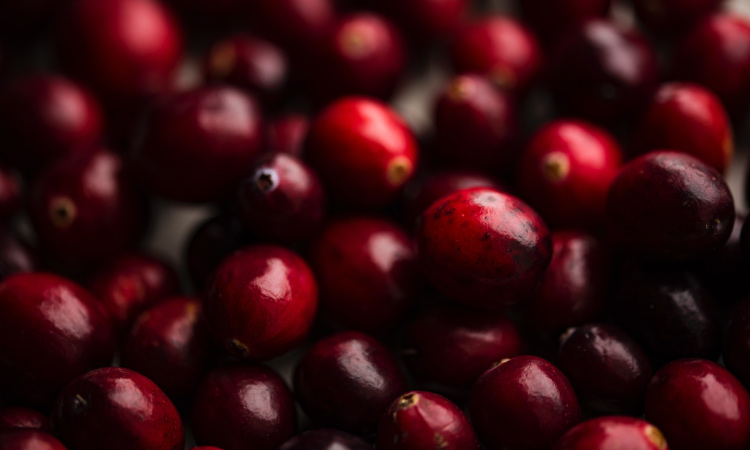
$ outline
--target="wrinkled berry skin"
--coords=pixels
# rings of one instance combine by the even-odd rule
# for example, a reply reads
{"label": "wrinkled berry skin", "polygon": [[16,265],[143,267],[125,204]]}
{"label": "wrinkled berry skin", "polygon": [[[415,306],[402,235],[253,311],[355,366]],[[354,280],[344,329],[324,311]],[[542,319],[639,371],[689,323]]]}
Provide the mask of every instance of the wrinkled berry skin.
{"label": "wrinkled berry skin", "polygon": [[725,369],[713,362],[699,359],[683,359],[672,362],[663,367],[657,372],[649,385],[645,399],[646,408],[645,417],[662,431],[672,450],[696,450],[709,448],[719,450],[736,450],[745,449],[750,446],[750,397],[742,384]]}
{"label": "wrinkled berry skin", "polygon": [[32,409],[21,407],[9,407],[0,409],[0,433],[4,433],[12,430],[23,429],[34,429],[46,432],[50,430],[50,425],[48,417],[41,413]]}
{"label": "wrinkled berry skin", "polygon": [[417,230],[416,238],[420,261],[424,272],[428,279],[446,295],[466,305],[487,310],[500,310],[524,300],[540,282],[552,256],[551,234],[539,216],[519,199],[488,188],[473,188],[456,192],[437,201],[424,212]]}
{"label": "wrinkled berry skin", "polygon": [[68,450],[61,442],[51,435],[39,430],[20,430],[0,434],[0,447],[4,450]]}
{"label": "wrinkled berry skin", "polygon": [[718,9],[725,0],[632,0],[633,5],[638,19],[648,29],[658,34],[665,35],[674,34],[685,31],[704,17]]}
{"label": "wrinkled berry skin", "polygon": [[563,434],[580,420],[580,408],[573,389],[565,376],[553,364],[534,356],[517,356],[487,371],[478,379],[473,388],[469,404],[469,414],[480,438],[488,450],[500,450],[507,447],[522,450],[540,450],[548,448]]}
{"label": "wrinkled berry skin", "polygon": [[283,153],[298,158],[302,158],[303,154],[304,143],[309,131],[310,125],[309,117],[299,114],[290,113],[282,116],[268,123],[266,131],[266,144],[269,150],[274,153]]}
{"label": "wrinkled berry skin", "polygon": [[356,332],[343,332],[324,338],[311,347],[296,367],[294,375],[294,389],[297,399],[304,410],[314,422],[327,426],[333,426],[354,433],[366,435],[375,431],[381,417],[393,400],[406,391],[406,382],[395,359],[383,345],[369,336]]}
{"label": "wrinkled berry skin", "polygon": [[0,280],[4,279],[15,273],[22,272],[31,272],[39,268],[39,264],[38,257],[35,252],[26,242],[15,236],[6,228],[0,226]]}
{"label": "wrinkled berry skin", "polygon": [[608,240],[617,250],[643,258],[672,261],[687,261],[694,260],[721,246],[730,236],[735,217],[734,205],[730,190],[718,172],[692,156],[671,151],[655,151],[628,162],[614,181],[608,194],[606,215]]}
{"label": "wrinkled berry skin", "polygon": [[73,380],[58,397],[52,414],[52,427],[61,440],[72,448],[83,450],[93,450],[105,448],[120,450],[139,448],[161,450],[182,450],[184,445],[184,433],[182,421],[175,407],[166,395],[149,379],[131,370],[121,368],[109,367],[92,371]]}
{"label": "wrinkled berry skin", "polygon": [[731,371],[746,387],[750,387],[750,300],[746,300],[736,305],[731,313],[724,334],[722,356],[727,369]]}
{"label": "wrinkled berry skin", "polygon": [[523,17],[540,37],[548,44],[554,44],[555,39],[565,35],[565,33],[590,19],[607,17],[612,7],[612,0],[525,0],[518,3]]}
{"label": "wrinkled berry skin", "polygon": [[572,428],[555,443],[551,450],[607,450],[611,449],[626,450],[669,450],[668,444],[660,430],[653,425],[643,420],[626,416],[608,416],[589,420]]}
{"label": "wrinkled berry skin", "polygon": [[329,429],[317,429],[302,433],[292,438],[282,445],[278,450],[373,450],[373,446],[359,437],[350,434],[339,430]]}

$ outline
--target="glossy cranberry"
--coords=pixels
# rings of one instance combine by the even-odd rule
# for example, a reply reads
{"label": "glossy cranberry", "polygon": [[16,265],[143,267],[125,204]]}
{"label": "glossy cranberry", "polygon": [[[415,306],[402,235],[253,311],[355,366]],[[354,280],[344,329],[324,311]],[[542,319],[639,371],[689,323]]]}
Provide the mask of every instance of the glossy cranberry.
{"label": "glossy cranberry", "polygon": [[406,391],[406,383],[395,359],[383,345],[369,336],[355,332],[344,332],[322,339],[312,346],[298,364],[294,374],[294,389],[299,403],[311,419],[318,423],[365,435],[374,432],[381,417],[393,400]]}
{"label": "glossy cranberry", "polygon": [[549,230],[539,216],[530,208],[518,199],[489,188],[473,188],[456,192],[437,201],[425,211],[418,227],[416,240],[421,264],[426,277],[445,294],[463,304],[488,310],[500,310],[525,299],[540,282],[552,256],[552,247]]}
{"label": "glossy cranberry", "polygon": [[193,406],[193,432],[198,443],[215,445],[227,450],[275,450],[294,434],[296,422],[296,414],[294,400],[289,389],[281,378],[269,368],[258,365],[231,365],[217,368],[208,374],[198,389]]}
{"label": "glossy cranberry", "polygon": [[39,268],[38,257],[33,249],[25,242],[16,236],[8,228],[0,227],[0,280],[4,279],[15,273],[22,272],[31,272]]}
{"label": "glossy cranberry", "polygon": [[358,437],[342,431],[331,429],[316,429],[298,435],[292,438],[282,445],[278,450],[373,450],[372,445]]}
{"label": "glossy cranberry", "polygon": [[316,171],[330,193],[337,198],[354,206],[381,207],[393,200],[416,171],[419,153],[418,145],[412,132],[401,118],[385,104],[362,97],[349,97],[331,104],[320,113],[312,124],[305,148],[305,156]]}
{"label": "glossy cranberry", "polygon": [[555,443],[551,450],[609,450],[613,449],[624,450],[669,450],[668,444],[660,430],[651,424],[643,420],[625,416],[608,416],[589,420],[572,428]]}
{"label": "glossy cranberry", "polygon": [[0,433],[4,433],[12,430],[23,429],[35,429],[46,432],[49,431],[50,426],[48,417],[41,413],[32,409],[21,407],[9,407],[0,409]]}
{"label": "glossy cranberry", "polygon": [[471,0],[443,0],[439,1],[425,0],[370,0],[366,6],[377,8],[395,20],[401,30],[411,39],[420,44],[430,44],[436,39],[452,36],[458,29],[470,10]]}
{"label": "glossy cranberry", "polygon": [[253,6],[256,10],[256,21],[261,30],[273,40],[289,51],[295,58],[304,58],[310,54],[318,55],[324,41],[335,24],[336,16],[335,6],[333,0],[256,0]]}
{"label": "glossy cranberry", "polygon": [[19,175],[10,167],[0,164],[0,220],[7,220],[13,217],[21,209],[22,203],[22,198],[21,186],[22,182]]}
{"label": "glossy cranberry", "polygon": [[190,202],[200,202],[219,199],[228,194],[246,173],[253,160],[261,153],[263,142],[263,119],[257,104],[252,98],[233,88],[222,86],[212,86],[174,94],[163,99],[154,106],[143,125],[140,136],[131,155],[136,173],[140,181],[153,193],[175,200]]}
{"label": "glossy cranberry", "polygon": [[103,125],[103,116],[96,100],[83,88],[63,77],[52,75],[38,75],[16,79],[4,87],[0,94],[0,137],[4,143],[0,157],[14,166],[29,170],[37,170],[66,156],[90,154],[95,151],[101,137]]}
{"label": "glossy cranberry", "polygon": [[646,418],[663,432],[672,450],[694,450],[710,448],[718,450],[731,449],[742,449],[750,447],[750,397],[744,387],[725,369],[711,361],[696,359],[685,359],[672,362],[659,370],[650,383],[646,395]]}
{"label": "glossy cranberry", "polygon": [[736,305],[731,313],[724,333],[722,357],[726,366],[746,387],[750,386],[750,300],[746,300]]}
{"label": "glossy cranberry", "polygon": [[309,119],[305,116],[300,114],[287,114],[272,121],[268,124],[266,132],[266,145],[273,153],[282,153],[299,158],[302,158],[304,143],[309,131],[310,123]]}
{"label": "glossy cranberry", "polygon": [[580,420],[580,408],[572,387],[563,373],[553,365],[543,359],[533,356],[518,356],[501,363],[483,374],[474,385],[469,404],[469,413],[479,436],[488,450],[499,450],[507,447],[521,450],[549,448],[557,439]]}
{"label": "glossy cranberry", "polygon": [[750,286],[746,281],[746,274],[750,260],[745,257],[745,252],[742,247],[742,232],[746,218],[738,213],[735,218],[733,230],[725,244],[698,261],[691,268],[692,272],[703,282],[713,295],[716,301],[725,304],[732,304],[744,298],[750,291]]}
{"label": "glossy cranberry", "polygon": [[518,3],[524,18],[539,36],[550,44],[554,44],[554,40],[564,36],[566,32],[579,26],[590,19],[603,18],[608,16],[612,7],[612,0],[525,0]]}
{"label": "glossy cranberry", "polygon": [[402,353],[410,370],[418,379],[457,389],[469,389],[474,381],[494,364],[522,353],[523,341],[520,331],[513,321],[502,314],[481,312],[455,307],[440,307],[424,312],[411,322],[406,331]]}
{"label": "glossy cranberry", "polygon": [[4,450],[67,450],[65,446],[53,436],[42,431],[36,430],[19,430],[0,434],[0,447]]}
{"label": "glossy cranberry", "polygon": [[3,306],[3,313],[0,317],[0,378],[4,390],[21,401],[44,406],[51,402],[68,382],[91,368],[108,364],[111,360],[115,349],[114,334],[110,319],[104,309],[90,293],[76,284],[58,276],[38,273],[12,275],[0,284],[0,302]]}

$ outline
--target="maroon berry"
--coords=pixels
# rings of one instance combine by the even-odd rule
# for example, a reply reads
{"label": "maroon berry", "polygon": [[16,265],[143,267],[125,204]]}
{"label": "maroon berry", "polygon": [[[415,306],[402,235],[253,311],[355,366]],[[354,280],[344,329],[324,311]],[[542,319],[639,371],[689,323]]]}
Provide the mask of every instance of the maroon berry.
{"label": "maroon berry", "polygon": [[331,429],[317,429],[302,433],[292,438],[282,445],[278,450],[373,450],[372,445],[358,437],[342,431]]}
{"label": "maroon berry", "polygon": [[65,446],[53,436],[42,431],[36,430],[19,430],[0,434],[0,447],[4,450],[67,450]]}
{"label": "maroon berry", "polygon": [[221,30],[229,25],[233,25],[239,18],[248,13],[248,4],[240,0],[164,0],[169,6],[178,12],[188,21],[190,25],[195,25],[199,27],[206,27],[210,31]]}
{"label": "maroon berry", "polygon": [[332,0],[256,0],[253,6],[256,10],[256,21],[262,31],[289,51],[296,58],[305,58],[319,53],[324,41],[334,25],[336,16],[335,8]]}
{"label": "maroon berry", "polygon": [[662,35],[683,32],[706,16],[719,9],[724,0],[632,0],[633,5],[638,18],[643,25],[650,30]]}
{"label": "maroon berry", "polygon": [[724,333],[723,348],[722,354],[726,367],[746,386],[750,386],[750,300],[746,300],[736,305],[732,311]]}
{"label": "maroon berry", "polygon": [[518,3],[524,18],[539,36],[550,44],[554,44],[554,40],[564,36],[567,31],[574,29],[590,19],[603,18],[609,15],[612,5],[612,0],[525,0]]}
{"label": "maroon berry", "polygon": [[34,429],[46,432],[50,430],[50,425],[48,417],[41,413],[32,409],[21,407],[9,407],[0,409],[0,433],[5,433],[9,431],[20,429]]}
{"label": "maroon berry", "polygon": [[310,121],[306,116],[299,114],[287,114],[276,119],[268,124],[266,132],[266,143],[269,150],[275,153],[283,153],[298,158],[302,157],[304,142],[307,137],[310,125]]}
{"label": "maroon berry", "polygon": [[39,266],[38,258],[34,250],[25,242],[13,234],[6,228],[0,226],[0,280],[4,279],[15,273],[22,272],[31,272],[37,270]]}
{"label": "maroon berry", "polygon": [[367,6],[378,8],[395,20],[401,30],[413,40],[420,44],[430,44],[437,39],[451,36],[456,32],[471,8],[471,0],[445,0],[436,2],[431,0],[370,0]]}
{"label": "maroon berry", "polygon": [[668,444],[660,430],[651,424],[643,420],[625,416],[610,416],[591,419],[572,428],[555,443],[551,450],[610,450],[614,449],[623,450],[668,450]]}
{"label": "maroon berry", "polygon": [[6,221],[14,216],[21,209],[22,203],[21,180],[18,174],[11,168],[4,165],[0,164],[0,220]]}

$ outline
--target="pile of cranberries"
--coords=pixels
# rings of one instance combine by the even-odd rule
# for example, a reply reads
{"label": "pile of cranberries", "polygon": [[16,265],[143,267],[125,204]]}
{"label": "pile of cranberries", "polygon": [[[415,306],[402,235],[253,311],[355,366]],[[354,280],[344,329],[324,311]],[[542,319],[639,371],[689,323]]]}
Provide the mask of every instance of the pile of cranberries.
{"label": "pile of cranberries", "polygon": [[745,192],[731,190],[750,141],[750,21],[728,0],[34,0],[0,0],[0,450],[750,450],[750,221],[745,222]]}

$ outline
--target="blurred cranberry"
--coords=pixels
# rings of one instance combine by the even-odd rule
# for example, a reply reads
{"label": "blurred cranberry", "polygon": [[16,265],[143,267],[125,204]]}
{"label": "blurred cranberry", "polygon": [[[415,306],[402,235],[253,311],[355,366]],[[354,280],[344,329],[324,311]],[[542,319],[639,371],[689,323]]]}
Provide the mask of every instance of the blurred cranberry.
{"label": "blurred cranberry", "polygon": [[471,8],[471,0],[368,0],[367,7],[375,8],[392,18],[406,35],[420,45],[430,44],[438,39],[452,36],[466,17]]}
{"label": "blurred cranberry", "polygon": [[240,18],[248,13],[248,3],[241,0],[161,0],[177,11],[192,25],[197,25],[201,27],[217,28],[221,29],[235,23]]}
{"label": "blurred cranberry", "polygon": [[39,269],[38,255],[27,243],[15,235],[10,229],[0,226],[0,280],[4,279],[15,273],[22,272],[31,272]]}
{"label": "blurred cranberry", "polygon": [[18,430],[12,432],[0,434],[0,447],[4,450],[67,450],[65,446],[53,436],[45,432],[37,430]]}
{"label": "blurred cranberry", "polygon": [[576,426],[571,429],[557,441],[551,450],[668,450],[668,444],[660,430],[651,424],[643,420],[625,416],[608,416],[589,420]]}
{"label": "blurred cranberry", "polygon": [[266,144],[269,150],[275,153],[283,153],[298,158],[302,157],[304,144],[308,134],[310,125],[310,121],[307,116],[291,113],[280,117],[268,123],[266,131]]}
{"label": "blurred cranberry", "polygon": [[32,409],[21,407],[9,407],[0,409],[0,433],[4,433],[12,430],[23,429],[35,429],[46,432],[50,430],[50,425],[48,417],[41,413]]}
{"label": "blurred cranberry", "polygon": [[612,0],[522,0],[517,2],[524,18],[539,36],[549,44],[554,44],[554,40],[564,36],[566,32],[579,26],[590,19],[608,17],[612,6]]}
{"label": "blurred cranberry", "polygon": [[731,313],[724,334],[722,355],[726,366],[746,387],[750,387],[750,298],[737,304]]}
{"label": "blurred cranberry", "polygon": [[724,0],[631,0],[638,18],[645,27],[660,35],[673,34],[685,31],[704,17],[719,9]]}
{"label": "blurred cranberry", "polygon": [[10,167],[0,164],[0,221],[7,221],[13,217],[21,209],[22,203],[22,194],[21,189],[22,181],[18,173]]}
{"label": "blurred cranberry", "polygon": [[278,450],[374,450],[371,444],[358,437],[342,431],[331,429],[315,429],[300,434],[292,438],[283,444]]}

